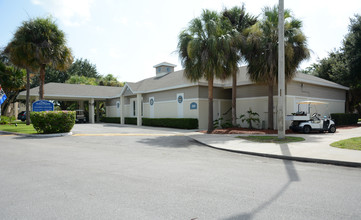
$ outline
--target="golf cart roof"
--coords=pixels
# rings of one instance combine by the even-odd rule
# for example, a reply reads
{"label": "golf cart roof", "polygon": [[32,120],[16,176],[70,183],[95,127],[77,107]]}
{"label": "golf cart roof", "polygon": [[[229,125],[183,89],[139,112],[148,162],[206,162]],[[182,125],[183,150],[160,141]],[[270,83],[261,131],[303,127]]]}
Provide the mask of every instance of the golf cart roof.
{"label": "golf cart roof", "polygon": [[311,104],[315,105],[322,104],[329,104],[327,102],[313,101],[302,101],[297,103],[298,104]]}

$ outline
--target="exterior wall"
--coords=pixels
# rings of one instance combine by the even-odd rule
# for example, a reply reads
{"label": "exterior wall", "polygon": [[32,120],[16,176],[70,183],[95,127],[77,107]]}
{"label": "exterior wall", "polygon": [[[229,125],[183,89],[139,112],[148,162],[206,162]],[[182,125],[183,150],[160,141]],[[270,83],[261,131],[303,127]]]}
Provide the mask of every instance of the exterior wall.
{"label": "exterior wall", "polygon": [[335,100],[345,100],[346,98],[346,91],[341,89],[331,88],[327,87],[308,84],[304,83],[292,82],[287,84],[287,95],[298,96],[308,97],[313,98],[332,99]]}
{"label": "exterior wall", "polygon": [[[326,102],[329,104],[323,105],[311,105],[311,115],[316,112],[324,116],[324,115],[328,116],[332,113],[345,113],[345,101],[317,98],[312,98],[300,96],[296,96],[286,95],[286,114],[289,115],[298,111],[298,102],[307,100],[314,101]],[[268,128],[268,99],[267,95],[262,97],[248,98],[237,98],[237,117],[244,113],[247,117],[247,112],[250,107],[253,112],[257,112],[259,115],[260,123],[253,127],[260,128]],[[274,129],[277,129],[277,110],[278,100],[277,96],[274,96]],[[300,111],[307,111],[308,105],[300,105]],[[247,127],[248,125],[245,121],[243,124],[239,118],[237,121],[242,127]],[[286,130],[290,125],[292,121],[286,121]]]}
{"label": "exterior wall", "polygon": [[[232,95],[232,93],[231,89],[225,89],[217,87],[214,87],[213,92],[213,98],[216,99],[231,99]],[[208,87],[204,86],[199,86],[199,98],[208,98]],[[238,86],[237,90],[239,88]]]}

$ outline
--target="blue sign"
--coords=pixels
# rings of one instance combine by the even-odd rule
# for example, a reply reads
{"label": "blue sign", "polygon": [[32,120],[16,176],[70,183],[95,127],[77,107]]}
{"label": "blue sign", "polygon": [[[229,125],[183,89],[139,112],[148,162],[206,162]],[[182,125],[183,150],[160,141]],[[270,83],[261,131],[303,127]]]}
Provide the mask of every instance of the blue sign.
{"label": "blue sign", "polygon": [[190,105],[190,107],[191,111],[193,109],[197,109],[197,103],[196,102],[192,102]]}
{"label": "blue sign", "polygon": [[54,111],[54,104],[52,102],[45,100],[37,100],[39,101],[35,101],[32,105],[32,109],[34,112],[49,111]]}

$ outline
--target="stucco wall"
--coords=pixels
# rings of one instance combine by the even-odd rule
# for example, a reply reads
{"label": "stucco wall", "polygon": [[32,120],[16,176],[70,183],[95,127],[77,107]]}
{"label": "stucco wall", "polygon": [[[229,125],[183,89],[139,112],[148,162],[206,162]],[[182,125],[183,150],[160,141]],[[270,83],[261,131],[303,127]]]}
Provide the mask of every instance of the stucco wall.
{"label": "stucco wall", "polygon": [[314,98],[330,99],[341,100],[345,100],[346,98],[346,91],[341,89],[332,88],[321,86],[308,84],[306,83],[290,82],[292,83],[288,83],[287,88],[287,95],[300,96]]}

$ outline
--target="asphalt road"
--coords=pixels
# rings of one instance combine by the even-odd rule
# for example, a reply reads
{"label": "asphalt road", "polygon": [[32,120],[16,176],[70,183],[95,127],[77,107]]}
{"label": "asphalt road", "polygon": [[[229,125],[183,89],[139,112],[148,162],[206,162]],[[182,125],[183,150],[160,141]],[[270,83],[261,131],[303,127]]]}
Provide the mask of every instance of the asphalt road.
{"label": "asphalt road", "polygon": [[[167,136],[172,133],[166,130],[111,127],[101,130],[97,127],[88,127],[84,126],[74,128],[76,136],[45,138],[34,138],[0,135],[0,219],[198,219],[357,219],[361,219],[361,169],[308,163],[303,163],[236,154],[205,147],[184,136]],[[99,136],[102,131],[108,135]]]}

